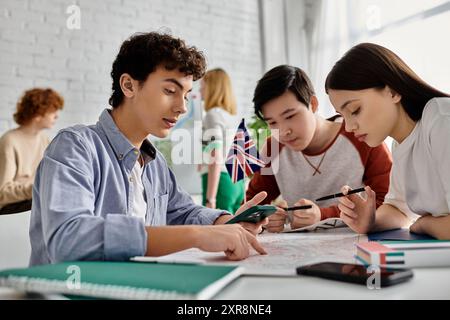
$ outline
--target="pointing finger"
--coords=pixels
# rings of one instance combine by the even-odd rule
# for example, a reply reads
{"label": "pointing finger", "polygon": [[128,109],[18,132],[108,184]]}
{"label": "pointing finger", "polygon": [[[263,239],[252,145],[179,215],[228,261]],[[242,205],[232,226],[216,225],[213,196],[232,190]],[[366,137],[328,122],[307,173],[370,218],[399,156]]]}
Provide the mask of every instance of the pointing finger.
{"label": "pointing finger", "polygon": [[258,241],[255,236],[254,236],[250,233],[246,231],[246,236],[247,240],[250,244],[259,254],[263,255],[267,254],[267,253],[260,243]]}
{"label": "pointing finger", "polygon": [[256,195],[250,200],[246,203],[249,203],[249,207],[251,207],[258,204],[262,201],[267,197],[267,192],[263,191],[261,192],[260,192]]}

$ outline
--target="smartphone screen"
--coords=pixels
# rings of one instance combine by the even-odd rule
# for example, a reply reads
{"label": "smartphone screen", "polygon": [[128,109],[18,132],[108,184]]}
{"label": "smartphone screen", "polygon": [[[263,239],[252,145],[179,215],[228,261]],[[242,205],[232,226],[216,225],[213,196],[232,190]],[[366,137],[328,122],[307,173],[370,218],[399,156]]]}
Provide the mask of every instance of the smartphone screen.
{"label": "smartphone screen", "polygon": [[[329,262],[320,263],[297,268],[297,274],[308,275],[320,277],[335,280],[355,283],[367,285],[368,281],[379,280],[380,286],[388,286],[408,280],[412,278],[413,274],[410,269],[375,268],[369,268],[365,266],[356,264],[349,264]],[[374,277],[380,277],[377,279]]]}

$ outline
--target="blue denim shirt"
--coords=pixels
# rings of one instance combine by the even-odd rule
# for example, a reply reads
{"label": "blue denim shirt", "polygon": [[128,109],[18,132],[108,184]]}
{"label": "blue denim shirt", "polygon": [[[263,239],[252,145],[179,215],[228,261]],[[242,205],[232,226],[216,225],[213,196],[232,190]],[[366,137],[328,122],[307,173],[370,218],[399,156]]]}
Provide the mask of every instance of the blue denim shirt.
{"label": "blue denim shirt", "polygon": [[179,225],[186,224],[212,224],[216,218],[225,212],[207,208],[194,204],[189,195],[178,186],[175,178],[162,155],[145,139],[140,151],[144,157],[143,180],[147,205],[145,225],[142,219],[130,215],[133,188],[129,181],[132,169],[140,153],[117,128],[108,110],[104,110],[96,125],[89,126],[79,125],[61,130],[48,147],[38,168],[33,189],[33,201],[30,226],[31,256],[30,265],[34,265],[79,260],[126,260],[133,256],[146,254],[147,236],[145,226]]}

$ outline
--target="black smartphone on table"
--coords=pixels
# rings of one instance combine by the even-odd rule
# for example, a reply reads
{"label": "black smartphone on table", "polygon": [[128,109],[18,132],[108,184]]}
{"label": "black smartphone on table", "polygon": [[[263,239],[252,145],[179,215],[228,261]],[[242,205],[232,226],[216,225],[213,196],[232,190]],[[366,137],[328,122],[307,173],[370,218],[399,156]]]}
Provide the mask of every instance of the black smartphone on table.
{"label": "black smartphone on table", "polygon": [[325,278],[335,280],[360,284],[365,285],[374,281],[376,284],[374,277],[379,276],[379,281],[380,287],[386,287],[409,280],[414,276],[410,269],[397,269],[380,267],[375,271],[379,274],[375,276],[374,271],[363,265],[331,262],[324,262],[298,267],[296,270],[298,275],[307,275]]}
{"label": "black smartphone on table", "polygon": [[225,223],[227,224],[231,224],[240,222],[244,222],[257,223],[261,221],[267,217],[273,214],[277,211],[277,207],[269,205],[258,205],[250,208],[235,216],[230,220]]}

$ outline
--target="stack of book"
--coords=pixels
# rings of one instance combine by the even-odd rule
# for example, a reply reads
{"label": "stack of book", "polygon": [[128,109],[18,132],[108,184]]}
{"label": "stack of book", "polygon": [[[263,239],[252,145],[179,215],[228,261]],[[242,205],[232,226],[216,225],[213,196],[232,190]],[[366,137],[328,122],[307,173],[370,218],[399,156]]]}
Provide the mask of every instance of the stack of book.
{"label": "stack of book", "polygon": [[372,265],[396,268],[423,267],[437,267],[450,266],[450,241],[440,240],[409,240],[407,241],[384,241],[374,242],[370,241],[357,244],[357,250],[356,257],[363,265]]}

